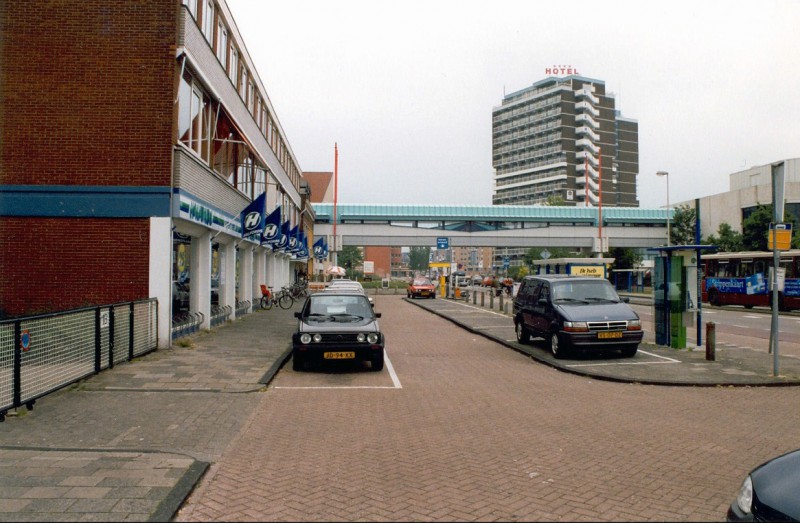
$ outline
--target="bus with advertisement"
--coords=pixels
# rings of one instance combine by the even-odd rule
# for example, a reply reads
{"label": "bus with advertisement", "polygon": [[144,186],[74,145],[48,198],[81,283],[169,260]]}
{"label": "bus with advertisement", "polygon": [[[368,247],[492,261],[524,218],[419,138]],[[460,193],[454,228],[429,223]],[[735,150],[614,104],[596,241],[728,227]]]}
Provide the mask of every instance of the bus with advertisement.
{"label": "bus with advertisement", "polygon": [[[756,306],[771,307],[772,297],[770,282],[772,277],[773,253],[769,251],[749,251],[745,252],[733,252],[702,255],[701,262],[702,280],[701,284],[702,300],[715,306],[726,305],[739,305],[749,308]],[[800,250],[788,250],[780,252],[778,276],[779,310],[800,309]]]}

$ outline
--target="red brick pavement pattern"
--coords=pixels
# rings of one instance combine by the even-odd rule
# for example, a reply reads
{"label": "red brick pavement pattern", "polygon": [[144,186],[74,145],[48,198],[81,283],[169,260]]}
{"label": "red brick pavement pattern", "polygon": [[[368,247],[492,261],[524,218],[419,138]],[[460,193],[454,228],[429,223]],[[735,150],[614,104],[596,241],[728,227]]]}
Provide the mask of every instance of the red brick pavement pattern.
{"label": "red brick pavement pattern", "polygon": [[315,389],[279,388],[340,380],[349,386],[380,380],[380,385],[391,387],[387,367],[378,378],[371,373],[295,373],[285,366],[264,397],[249,425],[204,479],[177,516],[176,521],[504,521],[527,520],[584,521],[721,521],[746,472],[762,461],[798,446],[796,406],[800,397],[799,388],[676,388],[613,383],[562,373],[462,329],[396,297],[377,296],[376,301],[388,339],[387,353],[403,387],[374,389]]}

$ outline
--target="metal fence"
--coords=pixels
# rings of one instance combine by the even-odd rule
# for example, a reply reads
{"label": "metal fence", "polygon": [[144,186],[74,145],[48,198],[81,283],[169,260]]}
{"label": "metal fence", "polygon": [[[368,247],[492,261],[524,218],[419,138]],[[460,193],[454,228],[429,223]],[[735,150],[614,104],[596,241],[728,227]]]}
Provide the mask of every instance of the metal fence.
{"label": "metal fence", "polygon": [[7,410],[24,405],[31,409],[36,399],[116,364],[155,350],[158,344],[157,331],[158,301],[152,299],[94,307],[14,319],[0,322],[0,421],[4,421]]}

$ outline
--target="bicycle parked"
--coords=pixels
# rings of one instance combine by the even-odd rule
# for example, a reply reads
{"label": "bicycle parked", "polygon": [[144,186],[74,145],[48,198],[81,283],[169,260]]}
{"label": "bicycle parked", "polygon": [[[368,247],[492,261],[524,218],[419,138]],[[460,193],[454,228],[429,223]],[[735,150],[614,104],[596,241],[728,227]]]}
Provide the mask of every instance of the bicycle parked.
{"label": "bicycle parked", "polygon": [[295,283],[290,287],[290,292],[293,298],[296,299],[304,298],[309,295],[307,286],[307,282],[303,281],[299,281]]}
{"label": "bicycle parked", "polygon": [[260,284],[262,295],[260,302],[261,309],[269,310],[276,304],[283,309],[288,309],[292,307],[294,303],[294,299],[292,296],[288,286],[284,286],[281,290],[276,293],[272,292],[272,287]]}
{"label": "bicycle parked", "polygon": [[288,309],[292,307],[294,303],[294,299],[292,296],[291,291],[289,286],[283,286],[279,292],[274,295],[274,302],[278,304],[282,309]]}
{"label": "bicycle parked", "polygon": [[260,285],[262,296],[260,302],[261,309],[270,310],[275,302],[273,294],[271,291],[272,287],[269,287],[264,284]]}

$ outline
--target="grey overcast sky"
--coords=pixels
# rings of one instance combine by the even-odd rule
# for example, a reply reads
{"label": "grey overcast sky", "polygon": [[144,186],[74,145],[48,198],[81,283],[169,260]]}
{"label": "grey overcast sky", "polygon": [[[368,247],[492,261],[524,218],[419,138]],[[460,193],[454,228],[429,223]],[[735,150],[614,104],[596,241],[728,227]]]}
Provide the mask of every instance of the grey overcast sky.
{"label": "grey overcast sky", "polygon": [[541,1],[529,0],[405,0],[401,2],[354,0],[226,0],[302,171],[334,171],[334,143],[338,144],[339,203],[491,204],[493,170],[491,160],[491,113],[505,96],[547,77],[545,68],[569,64],[583,76],[604,81],[623,117],[638,120],[640,157],[638,190],[641,207],[658,207],[666,205],[666,180],[655,175],[657,170],[669,171],[669,199],[672,204],[728,190],[728,174],[800,155],[800,0]]}

